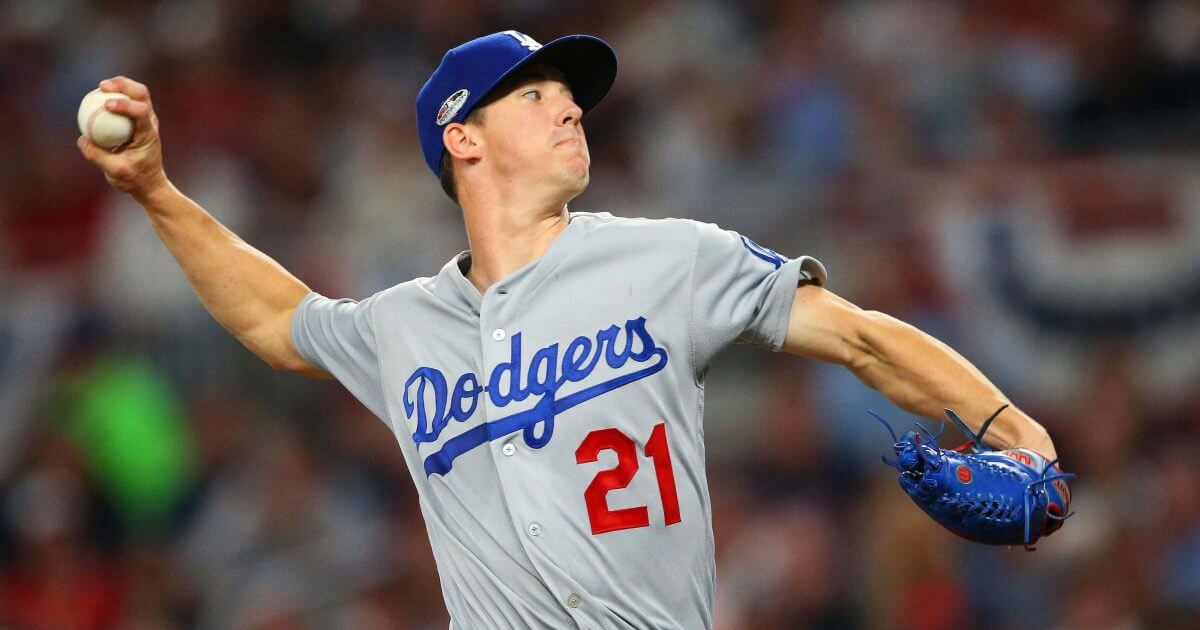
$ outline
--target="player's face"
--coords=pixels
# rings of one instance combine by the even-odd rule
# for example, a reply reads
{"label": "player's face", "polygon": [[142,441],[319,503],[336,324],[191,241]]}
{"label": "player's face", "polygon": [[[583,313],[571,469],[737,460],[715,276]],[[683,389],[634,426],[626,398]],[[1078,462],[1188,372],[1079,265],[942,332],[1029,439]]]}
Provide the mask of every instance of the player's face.
{"label": "player's face", "polygon": [[572,198],[585,189],[589,179],[590,157],[581,121],[582,111],[575,103],[570,89],[560,71],[543,63],[530,68],[529,73],[511,83],[504,95],[488,105],[482,130],[486,154],[506,180],[534,189],[547,188],[549,193],[569,193]]}

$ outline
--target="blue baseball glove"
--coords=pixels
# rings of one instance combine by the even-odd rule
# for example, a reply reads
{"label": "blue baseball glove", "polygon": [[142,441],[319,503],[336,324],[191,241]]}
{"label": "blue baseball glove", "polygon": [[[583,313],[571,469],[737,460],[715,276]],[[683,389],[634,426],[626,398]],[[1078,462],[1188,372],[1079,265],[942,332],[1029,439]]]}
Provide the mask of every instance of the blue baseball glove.
{"label": "blue baseball glove", "polygon": [[898,438],[889,424],[873,411],[869,413],[886,426],[894,441],[896,460],[882,460],[899,471],[899,483],[916,504],[937,522],[959,536],[979,543],[1005,545],[1023,544],[1030,551],[1039,538],[1056,531],[1070,514],[1070,482],[1076,475],[1063,472],[1057,464],[1028,449],[990,450],[984,446],[983,437],[993,419],[1006,408],[1005,404],[984,422],[978,434],[973,433],[952,410],[946,409],[947,416],[968,436],[969,441],[955,449],[942,449],[936,442],[942,431],[933,436],[922,425]]}

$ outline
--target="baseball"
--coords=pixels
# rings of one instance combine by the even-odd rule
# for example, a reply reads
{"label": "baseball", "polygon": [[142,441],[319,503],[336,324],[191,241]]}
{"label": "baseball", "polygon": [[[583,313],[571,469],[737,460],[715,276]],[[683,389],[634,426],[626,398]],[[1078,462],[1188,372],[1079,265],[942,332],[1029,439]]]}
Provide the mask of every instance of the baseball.
{"label": "baseball", "polygon": [[114,149],[127,142],[132,138],[134,130],[133,120],[126,116],[105,110],[105,102],[111,98],[128,99],[127,95],[117,92],[105,92],[96,88],[83,97],[77,116],[80,132],[93,143],[108,150]]}

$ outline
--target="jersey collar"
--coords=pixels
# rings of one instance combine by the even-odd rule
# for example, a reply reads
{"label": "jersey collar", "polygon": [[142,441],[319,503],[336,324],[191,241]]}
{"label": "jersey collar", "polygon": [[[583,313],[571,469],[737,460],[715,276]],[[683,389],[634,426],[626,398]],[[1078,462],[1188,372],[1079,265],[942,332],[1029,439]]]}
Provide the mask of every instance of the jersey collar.
{"label": "jersey collar", "polygon": [[471,253],[469,249],[456,255],[444,265],[437,278],[437,294],[446,302],[469,309],[477,317],[483,301],[502,290],[523,300],[531,296],[558,265],[573,253],[585,235],[594,225],[592,213],[568,212],[568,225],[552,242],[544,254],[491,286],[481,295],[476,287],[466,278],[464,270],[469,270]]}

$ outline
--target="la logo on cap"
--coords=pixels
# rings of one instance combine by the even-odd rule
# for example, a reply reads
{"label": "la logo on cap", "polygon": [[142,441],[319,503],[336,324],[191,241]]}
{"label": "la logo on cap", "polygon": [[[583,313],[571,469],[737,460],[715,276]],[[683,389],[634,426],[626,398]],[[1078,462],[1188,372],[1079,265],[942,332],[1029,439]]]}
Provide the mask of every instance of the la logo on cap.
{"label": "la logo on cap", "polygon": [[460,89],[449,96],[442,104],[436,115],[436,125],[443,126],[449,122],[461,109],[469,95],[468,89]]}
{"label": "la logo on cap", "polygon": [[531,37],[523,33],[513,30],[502,31],[503,33],[516,39],[524,47],[531,51],[535,51],[541,48],[541,44]]}

